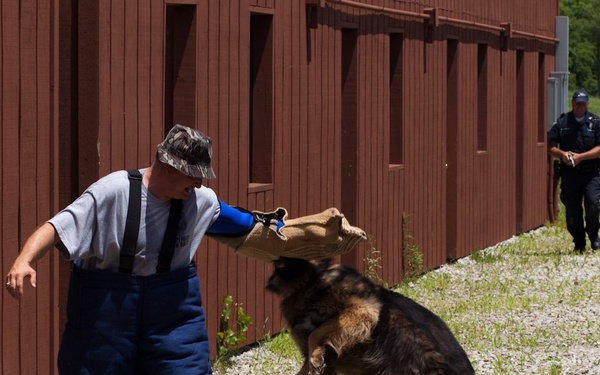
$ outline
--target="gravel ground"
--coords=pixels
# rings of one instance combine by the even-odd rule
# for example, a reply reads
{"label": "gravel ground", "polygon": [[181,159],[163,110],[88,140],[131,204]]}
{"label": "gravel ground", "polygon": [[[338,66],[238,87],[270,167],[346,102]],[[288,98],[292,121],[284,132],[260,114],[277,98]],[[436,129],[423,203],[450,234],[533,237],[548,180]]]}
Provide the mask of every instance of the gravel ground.
{"label": "gravel ground", "polygon": [[[443,266],[400,288],[401,292],[437,313],[445,320],[465,349],[478,374],[547,374],[551,375],[580,374],[600,374],[600,251],[588,251],[583,254],[573,253],[571,240],[566,230],[556,227],[544,227],[479,252],[474,255]],[[225,370],[215,371],[215,375],[241,375],[266,374],[295,375],[300,367],[296,359],[282,357],[261,346],[232,358],[232,367]]]}

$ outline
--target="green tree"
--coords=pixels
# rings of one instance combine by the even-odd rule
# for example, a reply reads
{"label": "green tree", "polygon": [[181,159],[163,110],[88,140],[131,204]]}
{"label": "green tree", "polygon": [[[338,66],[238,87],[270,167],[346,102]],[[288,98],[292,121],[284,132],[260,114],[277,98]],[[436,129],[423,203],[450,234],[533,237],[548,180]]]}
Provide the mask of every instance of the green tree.
{"label": "green tree", "polygon": [[592,94],[600,94],[600,0],[562,0],[560,3],[560,11],[561,15],[569,17],[569,67],[570,73],[569,84],[571,89],[579,88],[583,88]]}
{"label": "green tree", "polygon": [[596,61],[595,67],[596,89],[596,94],[600,95],[600,0],[592,0],[592,7],[590,27],[590,33],[589,35],[590,39],[595,41],[596,45]]}

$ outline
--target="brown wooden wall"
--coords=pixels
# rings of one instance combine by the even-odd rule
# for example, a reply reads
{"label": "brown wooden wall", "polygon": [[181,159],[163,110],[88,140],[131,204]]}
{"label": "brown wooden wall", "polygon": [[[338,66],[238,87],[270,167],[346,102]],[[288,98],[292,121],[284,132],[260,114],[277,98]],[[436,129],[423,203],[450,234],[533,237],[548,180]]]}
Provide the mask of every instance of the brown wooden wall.
{"label": "brown wooden wall", "polygon": [[[306,6],[311,1],[241,0],[237,2],[210,0],[26,0],[2,2],[0,9],[0,121],[1,125],[0,218],[1,266],[5,275],[29,234],[101,176],[118,169],[146,166],[152,162],[156,146],[173,122],[182,122],[208,133],[214,140],[214,168],[218,178],[207,183],[227,203],[263,211],[285,206],[293,218],[336,206],[369,234],[381,260],[380,276],[391,285],[400,282],[403,272],[402,248],[412,244],[423,253],[426,270],[544,224],[548,217],[548,173],[545,143],[545,81],[554,66],[554,25],[558,1],[508,1],[491,4],[470,0],[416,2],[391,0],[315,1],[316,7]],[[65,297],[69,265],[54,252],[38,263],[38,286],[17,304],[4,292],[1,297],[0,374],[53,373],[60,334],[64,321]],[[230,294],[256,322],[247,336],[251,342],[282,328],[275,298],[263,290],[271,265],[237,255],[212,240],[204,240],[197,254],[210,337],[214,343],[223,296]],[[364,271],[366,244],[339,259]],[[265,173],[251,170],[261,152],[267,154]],[[261,62],[256,56],[261,39],[267,47]],[[440,22],[435,25],[426,8],[435,8]],[[502,31],[502,22],[511,22],[512,35]],[[261,128],[268,136],[255,137]]]}
{"label": "brown wooden wall", "polygon": [[[59,2],[51,0],[29,0],[25,1],[2,1],[0,8],[0,243],[2,275],[6,274],[28,235],[55,211],[58,191],[55,171],[57,166],[56,153],[58,137],[55,126],[58,121],[58,97],[57,93],[58,77],[58,39],[56,23]],[[58,272],[57,254],[53,254],[39,261],[37,268],[37,291],[28,290],[29,295],[17,304],[4,290],[0,298],[0,374],[54,373],[54,360],[59,338],[59,286],[56,279]]]}

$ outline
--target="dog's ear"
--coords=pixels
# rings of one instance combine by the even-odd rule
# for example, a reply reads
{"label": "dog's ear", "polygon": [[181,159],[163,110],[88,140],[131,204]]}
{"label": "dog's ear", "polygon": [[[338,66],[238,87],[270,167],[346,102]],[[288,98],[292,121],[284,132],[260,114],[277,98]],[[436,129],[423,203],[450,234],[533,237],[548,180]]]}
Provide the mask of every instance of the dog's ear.
{"label": "dog's ear", "polygon": [[293,267],[295,263],[299,263],[297,259],[284,257],[281,257],[273,261],[273,264],[276,269],[283,269],[287,267]]}
{"label": "dog's ear", "polygon": [[279,259],[272,261],[276,271],[280,276],[295,277],[300,274],[306,271],[307,267],[310,265],[309,261],[302,259],[294,258],[280,257]]}

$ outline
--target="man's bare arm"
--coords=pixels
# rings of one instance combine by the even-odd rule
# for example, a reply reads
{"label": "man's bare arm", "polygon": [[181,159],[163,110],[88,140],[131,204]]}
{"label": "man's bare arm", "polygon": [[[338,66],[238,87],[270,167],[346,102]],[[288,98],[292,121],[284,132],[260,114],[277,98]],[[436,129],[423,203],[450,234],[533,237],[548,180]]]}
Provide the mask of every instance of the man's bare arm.
{"label": "man's bare arm", "polygon": [[52,248],[60,241],[58,234],[52,224],[47,222],[42,225],[28,238],[19,255],[13,264],[6,278],[6,286],[10,294],[17,299],[23,295],[25,278],[29,277],[32,286],[36,288],[36,272],[33,265],[47,253]]}

